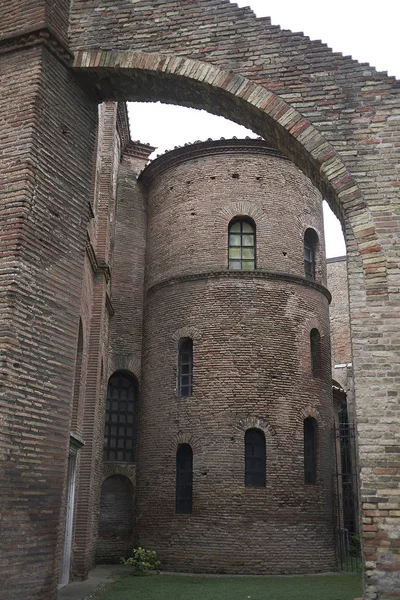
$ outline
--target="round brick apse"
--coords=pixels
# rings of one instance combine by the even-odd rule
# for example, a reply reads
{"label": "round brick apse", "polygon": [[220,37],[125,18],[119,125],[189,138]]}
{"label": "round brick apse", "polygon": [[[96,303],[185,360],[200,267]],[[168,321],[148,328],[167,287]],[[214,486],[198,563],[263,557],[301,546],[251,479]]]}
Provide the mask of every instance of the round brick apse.
{"label": "round brick apse", "polygon": [[[148,192],[144,330],[142,361],[142,395],[139,422],[136,528],[139,545],[157,550],[165,569],[196,572],[289,573],[331,570],[334,564],[332,488],[334,452],[332,441],[333,410],[331,388],[328,303],[331,296],[325,288],[324,249],[321,196],[300,170],[261,140],[222,140],[183,147],[154,160],[139,177]],[[311,228],[316,241],[309,254],[304,237]],[[318,340],[311,343],[311,331],[318,330]]]}

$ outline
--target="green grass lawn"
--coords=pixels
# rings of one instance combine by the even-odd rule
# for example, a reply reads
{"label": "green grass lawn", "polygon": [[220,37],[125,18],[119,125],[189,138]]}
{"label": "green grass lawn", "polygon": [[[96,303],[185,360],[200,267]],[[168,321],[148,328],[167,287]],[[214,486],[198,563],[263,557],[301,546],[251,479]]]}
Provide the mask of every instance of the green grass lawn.
{"label": "green grass lawn", "polygon": [[106,591],[99,596],[99,600],[250,600],[351,600],[361,596],[361,574],[344,574],[316,576],[276,577],[214,577],[167,575],[160,574],[139,577],[123,576],[109,586]]}

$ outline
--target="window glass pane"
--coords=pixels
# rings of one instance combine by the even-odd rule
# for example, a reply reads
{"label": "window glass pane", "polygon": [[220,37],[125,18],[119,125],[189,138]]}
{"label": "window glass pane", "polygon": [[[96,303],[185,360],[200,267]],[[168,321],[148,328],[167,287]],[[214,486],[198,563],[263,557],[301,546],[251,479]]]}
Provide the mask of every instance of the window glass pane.
{"label": "window glass pane", "polygon": [[243,221],[242,224],[242,231],[245,233],[253,233],[253,226],[249,223],[245,221]]}
{"label": "window glass pane", "polygon": [[229,239],[229,245],[232,246],[241,246],[241,236],[239,235],[234,234],[230,234]]}
{"label": "window glass pane", "polygon": [[247,271],[254,270],[254,261],[243,261],[242,264],[242,270],[243,270]]}
{"label": "window glass pane", "polygon": [[249,259],[253,260],[254,258],[254,248],[243,248],[242,253],[242,258],[245,259]]}
{"label": "window glass pane", "polygon": [[247,234],[242,236],[242,245],[245,246],[254,246],[254,236],[252,235],[247,235]]}
{"label": "window glass pane", "polygon": [[229,269],[234,270],[241,270],[242,267],[240,266],[242,265],[241,261],[236,261],[230,260],[229,263]]}
{"label": "window glass pane", "polygon": [[238,221],[236,222],[230,226],[230,232],[240,232],[241,230],[241,223],[242,222]]}
{"label": "window glass pane", "polygon": [[241,257],[241,249],[240,247],[236,248],[235,247],[231,247],[230,249],[229,247],[229,258],[232,259],[240,259]]}

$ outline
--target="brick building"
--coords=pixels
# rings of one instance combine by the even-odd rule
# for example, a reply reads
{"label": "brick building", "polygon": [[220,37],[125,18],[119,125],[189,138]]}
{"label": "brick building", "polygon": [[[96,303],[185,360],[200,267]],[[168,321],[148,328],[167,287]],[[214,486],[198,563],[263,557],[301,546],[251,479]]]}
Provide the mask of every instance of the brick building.
{"label": "brick building", "polygon": [[[99,113],[98,148],[92,215],[89,225],[77,352],[69,479],[69,497],[60,584],[67,583],[70,569],[75,577],[83,577],[94,562],[117,562],[135,544],[157,550],[165,569],[200,572],[283,573],[331,570],[335,563],[334,475],[335,457],[332,433],[336,410],[332,399],[329,321],[321,194],[299,170],[263,140],[224,140],[196,143],[165,154],[144,167],[153,148],[130,140],[124,104],[102,104]],[[94,261],[94,244],[101,246],[107,270]]]}
{"label": "brick building", "polygon": [[[149,295],[143,286],[145,195],[129,178],[130,162],[138,174],[150,149],[128,141],[125,115],[111,103],[130,100],[161,101],[204,109],[250,127],[310,179],[342,222],[346,235],[353,374],[361,487],[360,500],[364,565],[364,600],[387,600],[399,597],[400,474],[399,365],[399,174],[400,88],[396,80],[302,35],[287,31],[226,0],[71,0],[3,0],[0,4],[0,121],[1,398],[0,493],[1,530],[0,599],[54,600],[62,561],[62,578],[67,579],[69,548],[74,545],[72,572],[84,575],[94,560],[96,540],[110,541],[110,532],[117,531],[119,540],[128,534],[111,521],[99,518],[113,500],[109,488],[101,484],[113,475],[120,514],[128,524],[134,505],[145,501],[142,473],[103,459],[104,421],[108,381],[113,373],[129,372],[137,376],[125,383],[125,395],[134,398],[155,348],[145,339],[149,353],[139,356],[141,308],[122,293],[126,287]],[[124,205],[123,195],[131,193],[138,208],[133,228],[137,245],[125,244],[125,252],[113,251],[119,239],[129,241],[129,220],[116,222],[115,207]],[[138,266],[117,284],[114,278],[119,260]],[[273,480],[266,432],[266,491]],[[153,288],[149,301],[178,287]],[[126,344],[120,348],[113,327],[118,321]],[[184,440],[193,450],[193,467],[202,449]],[[99,558],[112,550],[100,542],[97,548]],[[103,101],[102,116],[98,125],[98,105]],[[136,451],[139,464],[142,443],[138,442]],[[256,279],[259,287],[273,282]],[[117,378],[113,390],[124,387]],[[202,344],[193,338],[193,351]],[[145,422],[150,437],[153,424]],[[134,422],[135,413],[125,415]]]}

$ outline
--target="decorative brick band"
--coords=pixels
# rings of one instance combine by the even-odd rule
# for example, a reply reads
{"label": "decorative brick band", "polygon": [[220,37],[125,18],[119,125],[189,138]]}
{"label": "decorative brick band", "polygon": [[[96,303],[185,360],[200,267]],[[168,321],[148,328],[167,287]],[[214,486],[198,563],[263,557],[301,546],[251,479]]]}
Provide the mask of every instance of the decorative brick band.
{"label": "decorative brick band", "polygon": [[222,270],[218,271],[214,271],[189,274],[170,278],[157,283],[150,287],[147,291],[148,295],[160,288],[170,285],[192,281],[208,279],[226,278],[243,279],[247,280],[252,279],[266,279],[278,281],[284,281],[313,288],[320,292],[331,302],[331,294],[326,288],[317,282],[293,274],[265,270],[243,271]]}
{"label": "decorative brick band", "polygon": [[277,149],[273,148],[264,140],[247,138],[249,139],[224,139],[193,143],[167,152],[154,160],[140,173],[139,180],[146,186],[150,185],[153,180],[161,174],[171,168],[188,161],[205,156],[235,154],[245,151],[249,153],[275,156],[283,159],[287,159]]}
{"label": "decorative brick band", "polygon": [[11,36],[5,36],[0,38],[0,54],[17,50],[22,48],[29,47],[41,44],[45,45],[58,59],[68,66],[72,65],[73,56],[66,45],[60,39],[52,28],[49,25],[42,24],[32,29],[23,30]]}

